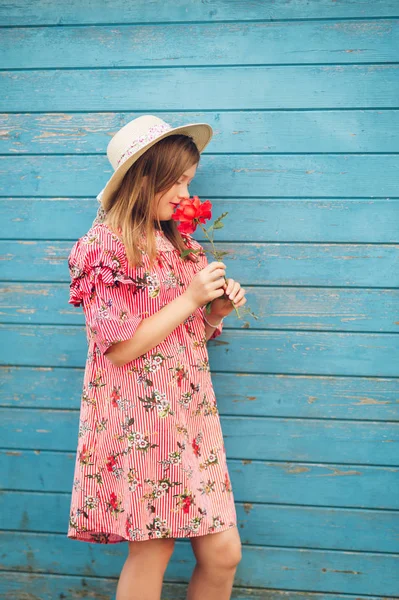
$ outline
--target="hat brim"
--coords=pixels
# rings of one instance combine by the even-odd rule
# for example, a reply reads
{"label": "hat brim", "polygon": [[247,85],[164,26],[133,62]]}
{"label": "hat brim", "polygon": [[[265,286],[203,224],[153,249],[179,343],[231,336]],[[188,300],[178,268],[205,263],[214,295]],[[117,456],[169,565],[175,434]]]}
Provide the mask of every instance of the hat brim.
{"label": "hat brim", "polygon": [[133,164],[151,147],[161,140],[171,135],[178,134],[188,135],[192,138],[200,153],[203,151],[210,141],[213,135],[213,129],[209,124],[203,123],[194,123],[174,128],[161,135],[147,144],[131,156],[118,168],[114,172],[106,184],[101,193],[101,206],[106,212],[110,209],[112,197],[119,188],[126,173]]}

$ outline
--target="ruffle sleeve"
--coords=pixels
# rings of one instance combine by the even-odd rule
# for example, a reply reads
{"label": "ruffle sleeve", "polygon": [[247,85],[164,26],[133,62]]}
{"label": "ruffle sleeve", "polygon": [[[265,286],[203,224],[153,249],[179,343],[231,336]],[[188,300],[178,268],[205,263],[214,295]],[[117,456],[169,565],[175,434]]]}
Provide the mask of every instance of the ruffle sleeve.
{"label": "ruffle sleeve", "polygon": [[74,244],[68,258],[68,266],[71,280],[69,298],[69,303],[77,307],[82,306],[84,311],[89,341],[93,339],[103,355],[112,344],[132,338],[142,319],[140,313],[141,289],[136,282],[134,269],[130,269],[134,276],[127,274],[127,259],[124,247],[118,237],[109,230],[101,226],[96,226]]}
{"label": "ruffle sleeve", "polygon": [[[186,245],[194,249],[202,250],[202,252],[197,253],[196,255],[200,261],[197,264],[198,270],[204,269],[209,263],[204,249],[202,245],[189,234],[185,234]],[[217,337],[222,334],[224,324],[223,320],[214,330],[210,338],[208,339],[213,339]],[[208,318],[205,312],[205,306],[199,308],[200,309],[202,317],[206,316],[209,322],[211,322],[211,317]],[[206,325],[204,319],[204,328]]]}

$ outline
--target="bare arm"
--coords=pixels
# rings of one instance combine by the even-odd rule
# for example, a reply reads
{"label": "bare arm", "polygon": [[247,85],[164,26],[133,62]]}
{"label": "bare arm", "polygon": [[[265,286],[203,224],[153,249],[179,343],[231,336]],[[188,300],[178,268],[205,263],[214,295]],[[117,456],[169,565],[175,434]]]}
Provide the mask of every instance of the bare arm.
{"label": "bare arm", "polygon": [[[144,354],[160,343],[179,325],[199,307],[224,294],[222,286],[224,282],[225,268],[224,262],[213,262],[195,275],[186,291],[163,307],[153,315],[142,320],[138,326],[132,338],[113,344],[105,353],[108,359],[117,367],[122,366]],[[214,329],[206,325],[206,339],[208,340]],[[218,323],[220,317],[213,320]]]}
{"label": "bare arm", "polygon": [[[221,318],[220,316],[216,314],[211,310],[210,314],[205,317],[213,324],[217,325],[221,322]],[[205,332],[206,340],[207,342],[215,331],[215,328],[210,326],[206,323],[205,324]]]}
{"label": "bare arm", "polygon": [[128,340],[119,342],[111,346],[105,353],[108,359],[117,367],[122,366],[147,352],[160,343],[179,325],[196,310],[197,306],[188,294],[184,293],[163,307],[153,315],[142,320],[138,327],[133,337]]}

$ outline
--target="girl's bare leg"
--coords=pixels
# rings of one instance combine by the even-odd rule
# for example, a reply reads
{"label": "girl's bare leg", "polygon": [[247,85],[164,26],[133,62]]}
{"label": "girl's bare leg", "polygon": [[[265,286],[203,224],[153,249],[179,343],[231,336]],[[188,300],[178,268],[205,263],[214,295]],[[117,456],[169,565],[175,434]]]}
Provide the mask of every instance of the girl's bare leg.
{"label": "girl's bare leg", "polygon": [[230,600],[237,565],[241,559],[241,542],[237,527],[235,527],[224,531],[196,537],[190,539],[197,562],[188,587],[187,600]]}
{"label": "girl's bare leg", "polygon": [[160,600],[162,590],[163,576],[174,549],[174,539],[170,538],[160,538],[143,541],[129,542],[129,553],[121,572],[117,587],[116,596],[116,600]]}

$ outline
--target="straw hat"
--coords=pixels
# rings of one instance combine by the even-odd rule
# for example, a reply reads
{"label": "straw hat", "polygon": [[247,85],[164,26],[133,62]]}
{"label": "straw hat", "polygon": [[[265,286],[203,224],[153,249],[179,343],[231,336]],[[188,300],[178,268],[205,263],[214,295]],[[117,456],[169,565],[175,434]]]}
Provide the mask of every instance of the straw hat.
{"label": "straw hat", "polygon": [[101,205],[98,214],[107,212],[111,205],[110,200],[121,184],[124,176],[133,163],[147,150],[157,142],[171,135],[183,134],[191,137],[201,153],[212,138],[213,132],[212,127],[205,123],[192,123],[177,127],[173,127],[158,117],[151,115],[143,115],[129,122],[118,131],[112,138],[107,147],[107,156],[114,170],[113,174],[97,197]]}

